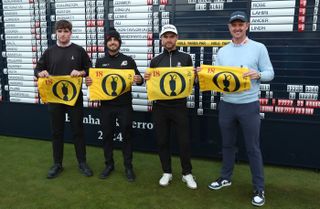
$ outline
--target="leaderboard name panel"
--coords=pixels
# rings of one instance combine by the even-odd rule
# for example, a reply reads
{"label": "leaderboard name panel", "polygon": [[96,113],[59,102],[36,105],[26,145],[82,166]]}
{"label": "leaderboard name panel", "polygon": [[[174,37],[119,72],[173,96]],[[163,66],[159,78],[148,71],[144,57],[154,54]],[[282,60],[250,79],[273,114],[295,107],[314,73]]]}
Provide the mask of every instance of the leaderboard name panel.
{"label": "leaderboard name panel", "polygon": [[43,53],[48,48],[47,29],[47,3],[43,0],[36,1],[24,0],[1,0],[1,18],[2,22],[1,26],[2,64],[1,69],[3,74],[2,91],[5,99],[11,102],[36,103],[39,103],[37,84],[33,76],[33,69],[35,66],[37,61]]}

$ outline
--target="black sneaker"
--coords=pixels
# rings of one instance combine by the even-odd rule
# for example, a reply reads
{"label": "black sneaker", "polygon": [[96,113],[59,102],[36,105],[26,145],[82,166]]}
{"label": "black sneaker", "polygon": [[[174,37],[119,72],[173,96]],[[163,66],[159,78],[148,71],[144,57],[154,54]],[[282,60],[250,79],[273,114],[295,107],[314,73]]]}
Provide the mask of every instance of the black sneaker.
{"label": "black sneaker", "polygon": [[219,177],[217,180],[208,185],[208,188],[214,190],[218,190],[222,188],[223,187],[229,186],[231,185],[231,181],[230,181],[226,179],[221,178],[223,177]]}
{"label": "black sneaker", "polygon": [[252,204],[255,206],[263,206],[265,204],[265,200],[264,191],[255,191],[252,198]]}
{"label": "black sneaker", "polygon": [[101,173],[99,177],[101,179],[106,179],[111,173],[114,169],[114,166],[106,166],[106,167]]}
{"label": "black sneaker", "polygon": [[128,181],[131,182],[135,181],[135,179],[136,177],[134,172],[132,168],[126,168],[125,170],[125,174],[127,178]]}
{"label": "black sneaker", "polygon": [[83,175],[88,177],[93,176],[93,173],[89,166],[88,167],[87,163],[83,162],[81,163],[79,163],[79,170]]}
{"label": "black sneaker", "polygon": [[63,170],[63,168],[61,164],[57,163],[53,165],[49,170],[47,176],[48,179],[51,179],[57,177]]}

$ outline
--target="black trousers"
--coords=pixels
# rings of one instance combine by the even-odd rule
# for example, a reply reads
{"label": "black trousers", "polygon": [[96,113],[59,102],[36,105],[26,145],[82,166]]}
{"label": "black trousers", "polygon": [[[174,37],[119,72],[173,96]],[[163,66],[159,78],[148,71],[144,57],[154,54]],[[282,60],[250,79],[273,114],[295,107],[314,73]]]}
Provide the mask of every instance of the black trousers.
{"label": "black trousers", "polygon": [[153,117],[158,147],[159,155],[162,167],[164,173],[172,173],[171,163],[170,144],[170,130],[175,129],[177,138],[179,145],[180,157],[180,161],[182,168],[182,174],[184,175],[191,174],[192,168],[190,157],[191,155],[190,143],[189,132],[189,126],[188,111],[185,106],[173,107],[168,107],[156,104],[153,105]]}
{"label": "black trousers", "polygon": [[63,140],[64,132],[65,116],[68,112],[70,119],[73,136],[73,140],[75,148],[76,156],[79,163],[86,162],[86,151],[84,135],[83,120],[83,100],[79,98],[74,106],[70,106],[62,104],[54,104],[52,103],[48,105],[51,121],[52,138],[53,155],[54,163],[62,164],[63,158],[63,147],[64,143]]}
{"label": "black trousers", "polygon": [[103,104],[102,102],[101,109],[101,119],[104,136],[103,134],[103,145],[105,161],[106,166],[114,166],[113,153],[113,143],[114,135],[116,130],[116,126],[118,126],[122,136],[122,150],[124,161],[124,166],[127,168],[132,168],[132,158],[133,158],[131,141],[132,123],[132,116],[133,112],[132,105],[117,105]]}

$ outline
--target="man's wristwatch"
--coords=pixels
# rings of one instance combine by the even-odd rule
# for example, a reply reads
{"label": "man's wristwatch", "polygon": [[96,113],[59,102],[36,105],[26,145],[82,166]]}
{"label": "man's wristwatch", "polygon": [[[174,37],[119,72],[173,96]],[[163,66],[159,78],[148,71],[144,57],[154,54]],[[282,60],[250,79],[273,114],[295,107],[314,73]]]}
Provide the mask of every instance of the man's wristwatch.
{"label": "man's wristwatch", "polygon": [[258,75],[258,79],[256,80],[260,80],[261,78],[261,72],[259,72]]}

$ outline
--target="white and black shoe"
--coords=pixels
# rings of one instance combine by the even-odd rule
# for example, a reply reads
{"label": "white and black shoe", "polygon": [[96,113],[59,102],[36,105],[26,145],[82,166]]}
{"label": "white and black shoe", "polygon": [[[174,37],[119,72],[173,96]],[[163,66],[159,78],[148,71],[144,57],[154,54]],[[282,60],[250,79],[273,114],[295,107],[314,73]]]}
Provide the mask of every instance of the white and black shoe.
{"label": "white and black shoe", "polygon": [[159,181],[159,185],[162,186],[167,186],[170,182],[172,179],[172,174],[170,173],[163,173],[163,174]]}
{"label": "white and black shoe", "polygon": [[186,183],[188,185],[186,186],[192,189],[197,189],[197,183],[196,183],[192,174],[187,174],[189,175],[183,175],[182,177],[182,181]]}
{"label": "white and black shoe", "polygon": [[257,206],[263,206],[265,203],[265,198],[264,191],[255,191],[252,198],[252,205]]}
{"label": "white and black shoe", "polygon": [[220,176],[217,180],[208,185],[208,188],[214,190],[218,190],[222,188],[223,187],[230,186],[232,184],[230,180],[224,179],[221,177]]}

